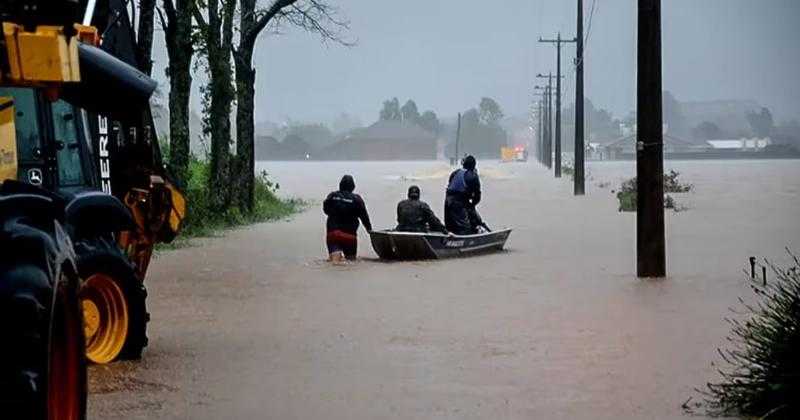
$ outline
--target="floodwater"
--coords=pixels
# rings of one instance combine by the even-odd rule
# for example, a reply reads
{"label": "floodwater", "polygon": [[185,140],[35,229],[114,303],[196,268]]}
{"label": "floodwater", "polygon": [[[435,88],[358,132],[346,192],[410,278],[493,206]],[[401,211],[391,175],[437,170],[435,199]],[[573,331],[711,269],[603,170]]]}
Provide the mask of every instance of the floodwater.
{"label": "floodwater", "polygon": [[751,296],[743,272],[751,255],[787,262],[785,247],[800,251],[800,161],[666,161],[665,168],[680,171],[680,179],[695,185],[694,192],[674,195],[686,211],[666,213],[668,278],[659,281],[635,278],[635,214],[618,212],[613,190],[635,171],[633,162],[588,163],[587,197],[573,197],[570,177],[558,179],[535,163],[479,162],[485,198],[479,210],[491,227],[514,227],[505,252],[472,258],[430,262],[384,263],[377,260],[365,234],[360,234],[360,262],[336,268],[324,262],[324,222],[319,203],[345,173],[351,173],[368,205],[375,228],[392,227],[396,203],[413,182],[422,188],[422,195],[441,216],[442,192],[450,168],[439,162],[259,162],[281,186],[281,194],[312,200],[308,210],[290,220],[259,225],[196,241],[195,246],[159,254],[149,272],[150,344],[142,361],[91,367],[90,418],[229,419],[685,419],[680,405],[708,380],[715,379],[716,348],[724,345],[728,327],[724,320],[740,296]]}

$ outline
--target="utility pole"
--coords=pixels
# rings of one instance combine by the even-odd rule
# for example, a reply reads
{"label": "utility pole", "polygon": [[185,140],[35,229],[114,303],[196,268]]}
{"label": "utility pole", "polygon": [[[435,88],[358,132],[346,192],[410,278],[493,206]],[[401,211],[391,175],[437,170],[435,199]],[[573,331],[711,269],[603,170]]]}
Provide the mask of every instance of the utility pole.
{"label": "utility pole", "polygon": [[[537,113],[538,117],[537,134],[537,160],[544,165],[544,149],[545,141],[544,143],[545,133],[545,118],[544,99],[546,95],[545,93],[534,93],[534,96],[537,96],[541,98],[537,101]],[[540,85],[535,87],[534,89],[541,89]]]}
{"label": "utility pole", "polygon": [[547,168],[552,168],[552,163],[553,159],[552,155],[553,145],[553,127],[552,118],[553,112],[552,89],[552,71],[548,75],[547,99],[548,103],[547,108],[547,120],[546,159],[546,164]]}
{"label": "utility pole", "polygon": [[546,120],[545,125],[546,129],[545,140],[545,148],[544,146],[545,155],[544,164],[548,169],[552,168],[552,152],[553,150],[552,145],[553,141],[552,112],[553,107],[552,100],[552,82],[553,76],[551,71],[547,75],[537,74],[537,78],[547,79],[548,83],[545,88],[544,86],[546,106]]}
{"label": "utility pole", "polygon": [[584,53],[583,49],[584,45],[583,32],[583,0],[577,0],[577,20],[576,47],[576,86],[575,113],[575,135],[574,158],[574,195],[585,195],[585,170],[584,155],[585,151],[584,138],[584,79],[583,75],[584,69]]}
{"label": "utility pole", "polygon": [[557,61],[556,92],[556,115],[555,122],[556,126],[555,147],[555,157],[554,174],[555,178],[561,178],[561,97],[561,36],[559,31],[557,36],[557,40],[556,44],[557,54],[556,53]]}
{"label": "utility pole", "polygon": [[566,43],[577,42],[574,40],[563,40],[559,32],[556,39],[553,40],[539,39],[539,43],[554,43],[556,46],[556,61],[557,65],[556,82],[556,104],[555,123],[556,127],[555,136],[555,162],[554,175],[557,179],[561,177],[561,121],[561,44]]}
{"label": "utility pole", "polygon": [[460,160],[459,153],[460,134],[461,128],[461,113],[458,113],[457,128],[456,138],[455,153],[455,165],[459,167],[459,158]]}
{"label": "utility pole", "polygon": [[661,0],[638,0],[637,126],[637,277],[666,277],[664,212],[663,203],[663,138],[662,85],[661,26]]}
{"label": "utility pole", "polygon": [[543,153],[542,149],[544,144],[543,137],[544,139],[543,120],[544,122],[543,113],[543,107],[542,98],[538,102],[538,139],[537,158],[540,164],[543,164]]}
{"label": "utility pole", "polygon": [[[549,85],[543,86],[535,86],[535,89],[541,90],[543,111],[542,113],[543,117],[542,132],[543,130],[542,143],[542,164],[549,169],[548,158],[549,154],[551,137],[550,132],[550,114]],[[539,74],[538,73],[537,78],[548,78],[548,76]]]}

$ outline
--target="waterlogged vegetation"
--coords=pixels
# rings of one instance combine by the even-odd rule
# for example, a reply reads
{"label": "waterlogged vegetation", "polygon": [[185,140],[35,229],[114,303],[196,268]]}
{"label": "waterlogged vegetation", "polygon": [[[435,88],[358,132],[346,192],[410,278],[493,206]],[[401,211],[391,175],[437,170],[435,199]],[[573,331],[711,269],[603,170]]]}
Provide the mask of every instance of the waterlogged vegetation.
{"label": "waterlogged vegetation", "polygon": [[220,230],[249,224],[258,223],[281,219],[291,215],[304,207],[304,201],[297,199],[282,199],[276,195],[281,185],[271,182],[266,172],[262,172],[255,177],[254,194],[254,205],[252,211],[244,212],[235,207],[222,211],[215,211],[212,203],[215,192],[210,190],[208,180],[210,173],[210,163],[193,158],[189,166],[189,172],[188,183],[185,189],[187,201],[187,214],[182,232],[183,237],[209,236]]}
{"label": "waterlogged vegetation", "polygon": [[[705,389],[698,390],[702,401],[692,403],[691,399],[684,404],[684,409],[692,413],[698,412],[714,416],[752,416],[763,419],[800,419],[800,403],[797,398],[800,394],[800,296],[800,260],[792,254],[793,265],[785,270],[767,262],[772,279],[756,278],[750,285],[756,296],[755,303],[749,304],[742,300],[743,311],[735,311],[734,316],[727,321],[732,325],[728,340],[730,348],[718,350],[724,363],[719,372],[722,378],[720,382],[708,383]],[[743,322],[738,320],[743,314],[747,317]]]}
{"label": "waterlogged vegetation", "polygon": [[[668,173],[664,174],[664,207],[676,211],[681,211],[686,210],[686,207],[678,203],[673,196],[668,194],[685,193],[692,191],[694,187],[692,184],[682,182],[678,180],[680,173],[671,169]],[[624,212],[635,212],[637,209],[637,178],[633,177],[623,182],[620,188],[615,194],[619,202],[619,211]]]}
{"label": "waterlogged vegetation", "polygon": [[[568,176],[572,180],[574,181],[575,173],[574,167],[572,163],[563,163],[561,169],[562,175]],[[593,179],[591,172],[587,169],[584,169],[584,179],[587,181],[592,181]]]}
{"label": "waterlogged vegetation", "polygon": [[[303,200],[292,198],[288,199],[282,198],[277,195],[280,185],[271,181],[264,170],[255,177],[253,204],[252,210],[243,211],[236,207],[231,207],[223,211],[215,210],[213,199],[216,192],[212,191],[209,183],[210,171],[210,163],[192,156],[187,169],[186,182],[182,189],[186,197],[187,207],[186,217],[183,222],[181,235],[176,242],[165,247],[171,247],[183,245],[188,238],[212,236],[221,230],[247,225],[283,219],[303,209],[306,204]],[[167,160],[169,153],[169,147],[165,144],[161,145]]]}

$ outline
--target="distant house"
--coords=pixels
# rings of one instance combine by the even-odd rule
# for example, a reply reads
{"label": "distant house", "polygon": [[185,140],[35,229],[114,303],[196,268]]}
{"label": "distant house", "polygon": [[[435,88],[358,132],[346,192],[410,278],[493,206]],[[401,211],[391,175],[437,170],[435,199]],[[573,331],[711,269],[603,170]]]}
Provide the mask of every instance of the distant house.
{"label": "distant house", "polygon": [[[796,158],[800,157],[800,151],[785,145],[776,145],[770,138],[749,138],[722,140],[710,140],[702,145],[693,144],[669,135],[664,135],[664,159],[684,160],[689,159],[767,159]],[[636,160],[637,144],[635,136],[627,136],[605,145],[590,143],[587,149],[586,158],[590,160]]]}
{"label": "distant house", "polygon": [[[635,135],[628,135],[603,146],[596,144],[595,149],[590,155],[594,157],[598,160],[609,160],[632,159],[636,157],[637,143]],[[665,155],[677,155],[701,152],[710,147],[694,145],[688,141],[677,138],[670,135],[663,134],[663,150]]]}
{"label": "distant house", "polygon": [[354,130],[349,133],[336,143],[324,149],[318,158],[326,160],[432,160],[437,158],[437,137],[414,123],[392,120],[381,120],[368,127]]}
{"label": "distant house", "polygon": [[306,160],[312,158],[312,147],[303,139],[295,134],[290,134],[284,138],[284,140],[280,142],[276,139],[270,136],[257,136],[255,144],[255,156],[256,160],[284,160],[288,161],[295,160]]}
{"label": "distant house", "polygon": [[772,144],[771,140],[768,138],[756,138],[748,139],[742,138],[744,139],[718,140],[708,140],[707,143],[715,150],[725,150],[756,151],[761,150]]}

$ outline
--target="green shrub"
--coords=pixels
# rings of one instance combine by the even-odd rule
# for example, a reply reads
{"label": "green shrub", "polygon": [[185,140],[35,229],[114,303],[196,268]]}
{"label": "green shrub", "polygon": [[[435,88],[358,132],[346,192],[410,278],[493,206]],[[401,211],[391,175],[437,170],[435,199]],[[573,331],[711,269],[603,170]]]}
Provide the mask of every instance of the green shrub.
{"label": "green shrub", "polygon": [[189,163],[189,176],[184,191],[187,203],[187,210],[181,234],[183,238],[202,236],[209,236],[219,230],[249,224],[263,222],[278,219],[289,216],[302,208],[303,201],[292,199],[288,200],[277,197],[276,192],[280,186],[269,181],[266,171],[261,173],[255,178],[254,207],[253,212],[243,213],[238,207],[233,206],[225,211],[217,211],[211,207],[212,197],[213,192],[209,190],[210,167],[208,163],[194,158]]}
{"label": "green shrub", "polygon": [[718,351],[727,366],[720,372],[723,381],[716,383],[708,383],[705,390],[698,390],[703,401],[690,406],[687,402],[683,407],[690,412],[701,411],[712,416],[754,416],[765,419],[800,419],[800,333],[800,261],[793,254],[794,266],[784,270],[768,263],[775,278],[771,282],[764,279],[750,284],[756,295],[756,303],[751,305],[740,299],[749,318],[744,322],[728,319],[732,327],[728,340],[732,348]]}
{"label": "green shrub", "polygon": [[664,174],[664,193],[679,193],[690,192],[694,187],[693,185],[687,183],[683,184],[677,179],[680,173],[674,170],[670,170],[667,174]]}
{"label": "green shrub", "polygon": [[[637,210],[637,178],[633,177],[623,182],[620,188],[615,194],[619,202],[619,212],[633,212]],[[691,191],[694,185],[687,183],[683,184],[678,180],[679,172],[671,170],[664,175],[664,193],[683,193]],[[664,198],[664,207],[678,211],[686,210],[686,208],[677,203],[673,196],[667,195]]]}
{"label": "green shrub", "polygon": [[[570,179],[574,181],[575,173],[575,168],[570,163],[562,164],[561,170],[562,174],[570,177]],[[584,170],[584,177],[586,181],[591,181],[593,178],[591,173],[586,167]]]}

